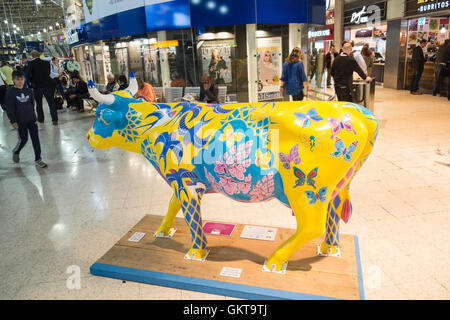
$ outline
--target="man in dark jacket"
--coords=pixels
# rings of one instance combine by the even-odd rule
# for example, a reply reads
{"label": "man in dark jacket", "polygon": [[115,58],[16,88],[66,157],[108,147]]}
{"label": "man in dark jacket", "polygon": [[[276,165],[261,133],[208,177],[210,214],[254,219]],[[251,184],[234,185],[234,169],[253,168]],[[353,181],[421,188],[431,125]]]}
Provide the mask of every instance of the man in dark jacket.
{"label": "man in dark jacket", "polygon": [[28,139],[28,134],[30,135],[35,155],[35,165],[41,168],[48,167],[41,159],[41,150],[36,121],[35,106],[35,101],[32,89],[24,87],[24,74],[20,71],[13,71],[12,76],[14,82],[14,86],[10,87],[7,92],[5,98],[5,103],[8,117],[14,129],[18,130],[19,139],[17,144],[13,151],[13,160],[16,164],[20,161],[19,154],[22,149],[25,145]]}
{"label": "man in dark jacket", "polygon": [[425,58],[423,52],[423,48],[427,45],[427,40],[422,39],[419,46],[416,46],[413,50],[411,64],[413,71],[410,89],[411,94],[418,95],[423,94],[417,90],[419,90],[419,84],[423,71],[425,62]]}
{"label": "man in dark jacket", "polygon": [[350,55],[352,52],[352,45],[349,43],[345,43],[342,49],[342,53],[337,57],[335,59],[332,65],[331,70],[331,74],[334,80],[335,87],[335,91],[339,101],[343,101],[352,102],[352,92],[353,72],[357,72],[361,78],[367,81],[372,81],[372,78],[367,76],[365,72],[361,68],[358,64],[355,59],[351,58]]}
{"label": "man in dark jacket", "polygon": [[[449,74],[450,60],[450,39],[447,39],[443,45],[440,48],[436,56],[435,67],[435,80],[433,92],[433,96],[436,96],[440,91],[440,87],[445,73]],[[449,87],[447,91],[448,98],[450,101],[450,77],[448,83]]]}
{"label": "man in dark jacket", "polygon": [[327,87],[330,87],[331,85],[331,67],[334,61],[334,60],[338,55],[333,44],[331,44],[330,49],[330,51],[326,54],[325,61],[327,72]]}
{"label": "man in dark jacket", "polygon": [[58,116],[56,106],[54,102],[55,87],[55,83],[50,77],[50,72],[51,68],[49,62],[40,59],[40,53],[34,50],[31,53],[33,58],[31,62],[30,60],[27,77],[28,82],[34,90],[34,93],[36,101],[36,107],[38,122],[43,123],[44,121],[44,114],[42,106],[42,98],[44,95],[49,106],[51,116],[53,125],[58,125]]}

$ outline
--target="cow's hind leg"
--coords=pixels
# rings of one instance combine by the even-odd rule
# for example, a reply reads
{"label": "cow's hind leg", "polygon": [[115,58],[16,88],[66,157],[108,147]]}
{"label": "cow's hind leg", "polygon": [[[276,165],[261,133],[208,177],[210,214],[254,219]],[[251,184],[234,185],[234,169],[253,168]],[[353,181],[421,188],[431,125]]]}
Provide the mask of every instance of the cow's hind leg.
{"label": "cow's hind leg", "polygon": [[284,263],[288,261],[292,254],[305,244],[314,239],[321,236],[324,232],[328,201],[322,202],[319,201],[310,205],[304,194],[295,193],[291,195],[288,195],[289,201],[294,212],[297,222],[297,230],[287,241],[278,247],[274,253],[269,258],[267,262],[267,267],[272,271],[280,271]]}
{"label": "cow's hind leg", "polygon": [[203,260],[206,256],[207,252],[206,250],[207,240],[203,230],[203,225],[201,215],[201,201],[204,189],[197,189],[194,191],[190,188],[184,187],[179,189],[177,185],[174,192],[178,195],[178,199],[180,204],[187,224],[191,233],[191,238],[192,240],[190,248],[185,258],[196,260]]}
{"label": "cow's hind leg", "polygon": [[168,210],[163,220],[163,221],[158,229],[155,234],[155,236],[160,237],[168,237],[170,234],[172,226],[173,227],[176,215],[179,211],[182,208],[178,199],[174,194],[171,198],[169,205]]}
{"label": "cow's hind leg", "polygon": [[329,203],[327,211],[326,226],[326,234],[325,239],[320,246],[319,255],[334,256],[340,256],[340,246],[339,227],[341,219],[339,215],[344,207],[344,202],[349,193],[347,188],[346,188],[333,199]]}

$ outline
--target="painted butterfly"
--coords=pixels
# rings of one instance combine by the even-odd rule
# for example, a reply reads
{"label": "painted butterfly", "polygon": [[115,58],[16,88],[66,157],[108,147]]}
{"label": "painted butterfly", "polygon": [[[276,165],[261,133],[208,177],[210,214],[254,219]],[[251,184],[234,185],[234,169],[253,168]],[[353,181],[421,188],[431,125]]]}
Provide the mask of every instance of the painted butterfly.
{"label": "painted butterfly", "polygon": [[301,121],[301,124],[302,128],[309,127],[307,126],[311,125],[311,121],[315,121],[317,122],[323,120],[323,118],[318,115],[317,111],[313,108],[306,113],[295,113],[296,117]]}
{"label": "painted butterfly", "polygon": [[280,160],[282,161],[283,165],[284,168],[289,170],[290,168],[290,162],[294,162],[297,166],[301,161],[301,160],[299,156],[299,147],[300,146],[296,145],[292,147],[288,155],[282,152],[279,153]]}
{"label": "painted butterfly", "polygon": [[334,145],[336,149],[336,150],[330,154],[334,157],[339,158],[343,155],[344,160],[348,162],[350,162],[351,161],[353,152],[357,149],[358,141],[356,141],[352,142],[346,149],[344,142],[338,137],[337,136]]}
{"label": "painted butterfly", "polygon": [[317,177],[318,171],[318,167],[317,167],[310,171],[308,175],[306,176],[302,170],[294,166],[293,168],[295,176],[298,178],[294,187],[303,186],[305,182],[305,178],[306,180],[308,185],[312,186],[315,190],[316,189],[315,182],[313,178]]}
{"label": "painted butterfly", "polygon": [[311,200],[307,203],[310,205],[315,204],[319,199],[321,203],[322,202],[325,202],[326,200],[327,187],[323,187],[317,192],[319,193],[316,193],[312,191],[305,191],[306,197]]}
{"label": "painted butterfly", "polygon": [[351,122],[351,116],[348,112],[347,114],[345,114],[342,120],[343,121],[340,121],[335,118],[326,118],[328,122],[332,125],[331,129],[332,133],[331,139],[332,139],[343,129],[347,130],[348,131],[352,131],[356,136],[356,131],[354,130],[353,125]]}

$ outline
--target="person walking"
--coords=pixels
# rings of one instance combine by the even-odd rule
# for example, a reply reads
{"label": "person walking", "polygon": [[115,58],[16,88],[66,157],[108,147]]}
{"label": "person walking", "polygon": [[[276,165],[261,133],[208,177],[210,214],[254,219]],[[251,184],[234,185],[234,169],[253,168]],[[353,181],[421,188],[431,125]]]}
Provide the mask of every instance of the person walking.
{"label": "person walking", "polygon": [[4,100],[7,88],[6,82],[6,77],[0,70],[0,105],[3,110],[7,109],[6,108],[4,104]]}
{"label": "person walking", "polygon": [[6,78],[5,80],[7,87],[7,88],[14,85],[12,78],[12,72],[14,71],[8,63],[9,62],[4,61],[3,60],[0,68],[0,72],[2,72]]}
{"label": "person walking", "polygon": [[291,53],[283,64],[282,71],[280,91],[281,93],[285,92],[287,95],[291,95],[294,101],[302,101],[304,97],[303,89],[306,86],[310,92],[312,89],[308,81],[304,68],[303,64],[300,60],[300,48],[294,48]]}
{"label": "person walking", "polygon": [[355,59],[351,58],[350,55],[352,52],[352,45],[349,43],[345,43],[342,49],[342,53],[336,58],[332,66],[331,70],[331,74],[334,80],[335,88],[335,92],[337,96],[339,101],[343,101],[352,102],[352,92],[353,72],[355,72],[363,79],[370,82],[373,78],[366,76],[365,72],[361,68],[358,64]]}
{"label": "person walking", "polygon": [[13,71],[12,76],[14,86],[10,87],[6,93],[5,100],[7,115],[14,129],[18,131],[19,140],[13,150],[12,159],[17,164],[20,160],[19,154],[28,141],[28,135],[30,135],[35,155],[35,165],[40,168],[48,167],[46,163],[42,161],[41,154],[41,150],[38,132],[38,128],[36,123],[35,102],[33,91],[32,89],[24,87],[24,74],[20,71]]}
{"label": "person walking", "polygon": [[27,78],[29,83],[34,90],[34,93],[36,101],[36,107],[38,122],[43,123],[44,121],[44,113],[42,105],[42,98],[45,97],[49,107],[53,125],[58,125],[58,118],[57,109],[54,101],[55,83],[50,76],[51,70],[50,62],[40,59],[40,53],[34,49],[31,54],[33,59],[29,64],[28,74]]}
{"label": "person walking", "polygon": [[411,64],[413,70],[411,82],[410,87],[410,93],[414,95],[421,95],[422,93],[418,91],[419,89],[419,84],[423,71],[425,62],[425,58],[423,53],[423,49],[427,44],[427,40],[422,39],[419,46],[416,46],[413,50]]}
{"label": "person walking", "polygon": [[338,55],[338,54],[336,51],[334,44],[331,44],[330,49],[325,58],[325,63],[327,71],[327,88],[330,88],[331,86],[331,67],[335,59]]}
{"label": "person walking", "polygon": [[[450,39],[446,39],[444,44],[440,47],[438,52],[436,56],[435,67],[435,80],[433,92],[433,97],[440,93],[442,80],[444,79],[444,74],[450,72],[449,65],[450,67]],[[450,74],[449,76],[448,87],[447,94],[449,101],[450,99]]]}
{"label": "person walking", "polygon": [[365,64],[367,68],[367,74],[368,76],[372,76],[372,72],[374,65],[374,58],[372,54],[368,44],[365,44],[362,49],[361,52],[361,54],[364,60]]}

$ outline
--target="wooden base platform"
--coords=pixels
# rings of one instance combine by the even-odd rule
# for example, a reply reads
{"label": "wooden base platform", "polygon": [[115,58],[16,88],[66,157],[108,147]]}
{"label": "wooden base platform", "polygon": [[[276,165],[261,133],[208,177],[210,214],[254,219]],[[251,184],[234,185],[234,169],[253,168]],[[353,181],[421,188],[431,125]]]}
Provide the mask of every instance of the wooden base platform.
{"label": "wooden base platform", "polygon": [[[244,225],[237,225],[231,236],[207,235],[209,254],[206,260],[202,262],[187,260],[183,257],[188,252],[190,241],[190,233],[183,219],[177,218],[175,224],[176,232],[171,239],[153,237],[162,220],[163,216],[147,215],[107,252],[107,253],[91,266],[90,272],[95,275],[182,289],[248,299],[364,299],[364,294],[357,236],[341,235],[341,257],[322,257],[317,255],[317,247],[322,242],[322,238],[317,239],[304,246],[291,257],[285,274],[263,272],[262,268],[266,258],[282,243],[294,233],[293,229],[278,228],[275,241],[266,241],[240,238]],[[239,268],[243,271],[239,279],[219,275],[224,267]],[[131,242],[127,240],[136,232],[147,233],[139,242]]]}

